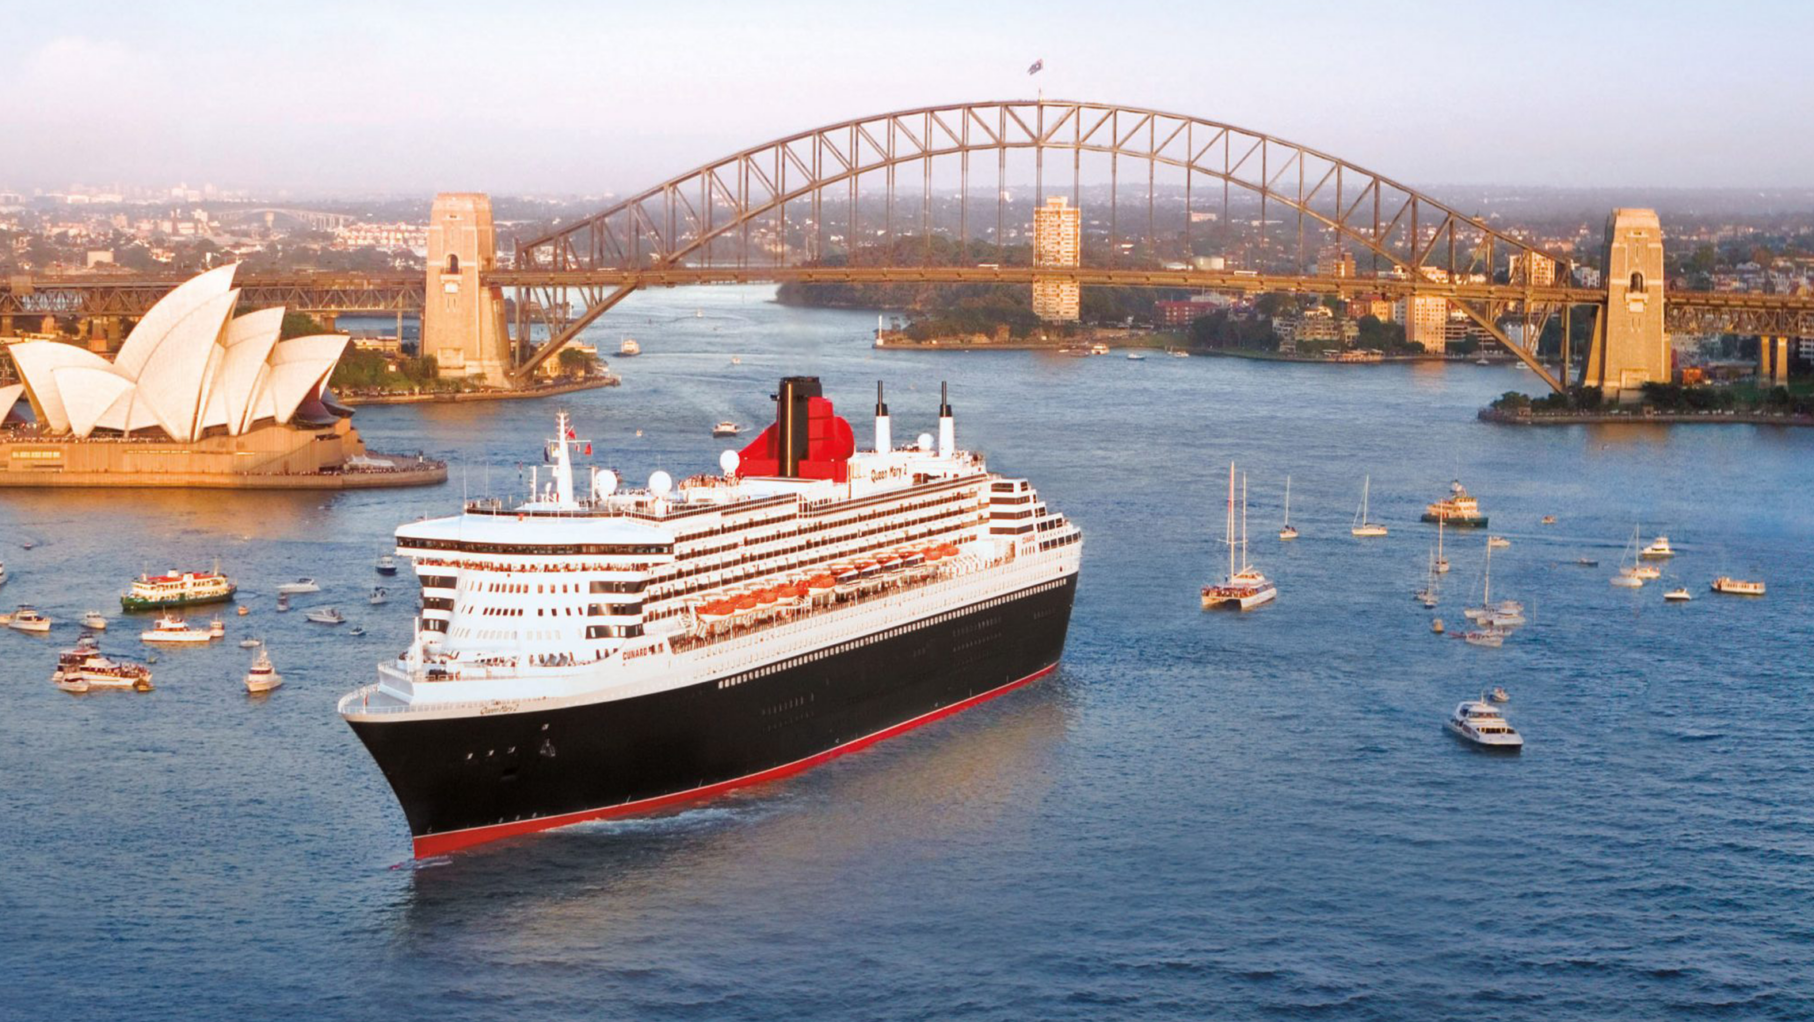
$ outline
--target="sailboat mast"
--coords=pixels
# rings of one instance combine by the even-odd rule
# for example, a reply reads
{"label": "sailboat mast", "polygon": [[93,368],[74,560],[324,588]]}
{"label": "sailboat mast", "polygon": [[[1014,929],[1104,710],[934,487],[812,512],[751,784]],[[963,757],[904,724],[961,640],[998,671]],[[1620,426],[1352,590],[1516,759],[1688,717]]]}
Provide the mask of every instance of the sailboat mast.
{"label": "sailboat mast", "polygon": [[1234,509],[1234,493],[1235,463],[1231,461],[1229,480],[1226,528],[1226,534],[1229,551],[1229,574],[1231,578],[1236,572],[1235,566]]}
{"label": "sailboat mast", "polygon": [[1284,525],[1289,527],[1290,495],[1290,487],[1291,479],[1288,474],[1287,480],[1287,484],[1285,496]]}
{"label": "sailboat mast", "polygon": [[1483,607],[1490,605],[1490,569],[1491,551],[1492,547],[1489,539],[1486,549],[1485,566],[1483,586]]}
{"label": "sailboat mast", "polygon": [[1244,571],[1248,566],[1247,533],[1247,476],[1243,473],[1241,477],[1242,485],[1241,524],[1241,562]]}

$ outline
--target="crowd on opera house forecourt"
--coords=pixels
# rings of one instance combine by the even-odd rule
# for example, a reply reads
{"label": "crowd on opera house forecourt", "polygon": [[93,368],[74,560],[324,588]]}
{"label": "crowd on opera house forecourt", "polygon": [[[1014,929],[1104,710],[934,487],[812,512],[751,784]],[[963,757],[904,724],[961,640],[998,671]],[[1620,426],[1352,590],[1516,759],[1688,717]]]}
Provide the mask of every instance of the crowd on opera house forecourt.
{"label": "crowd on opera house forecourt", "polygon": [[232,316],[241,294],[233,285],[235,264],[206,272],[180,285],[152,307],[135,326],[112,361],[74,344],[37,340],[14,343],[9,349],[21,381],[0,389],[0,419],[11,414],[22,397],[29,401],[41,435],[88,438],[158,436],[182,443],[219,435],[237,437],[271,425],[326,426],[348,412],[334,404],[326,383],[349,342],[345,335],[327,334],[279,340],[285,310],[280,306]]}

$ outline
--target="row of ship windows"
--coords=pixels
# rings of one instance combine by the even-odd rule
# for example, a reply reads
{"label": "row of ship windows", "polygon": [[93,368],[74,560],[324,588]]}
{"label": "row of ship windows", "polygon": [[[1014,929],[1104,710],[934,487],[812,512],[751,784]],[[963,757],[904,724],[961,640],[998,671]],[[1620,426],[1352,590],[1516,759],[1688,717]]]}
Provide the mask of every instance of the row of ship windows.
{"label": "row of ship windows", "polygon": [[479,543],[456,540],[439,540],[399,537],[399,550],[406,552],[410,550],[452,551],[468,553],[492,553],[530,555],[605,555],[672,554],[672,544],[507,544]]}
{"label": "row of ship windows", "polygon": [[[731,577],[723,578],[715,582],[694,584],[673,589],[662,588],[650,598],[655,601],[663,601],[687,596],[699,592],[715,589],[766,576],[781,570],[806,570],[843,559],[860,557],[862,553],[836,552],[789,561],[784,565],[768,565],[768,557],[759,563],[766,566]],[[948,537],[963,530],[965,523],[959,523],[940,529],[934,529],[911,541],[928,540]]]}
{"label": "row of ship windows", "polygon": [[[905,625],[894,627],[880,632],[749,671],[718,681],[715,686],[720,690],[842,653],[880,641],[891,639],[928,626],[945,622],[1004,604],[1031,594],[1045,592],[1064,584],[1065,579],[1056,579],[1016,593],[1003,595],[959,610],[949,611]],[[998,615],[972,625],[965,625],[961,633],[1001,622]]]}
{"label": "row of ship windows", "polygon": [[[640,603],[619,605],[609,604],[591,604],[581,607],[537,608],[537,617],[584,616],[602,617],[617,616],[635,616],[641,613],[644,606]],[[480,616],[526,617],[526,608],[514,607],[479,607],[473,609]],[[453,600],[431,598],[423,601],[425,609],[453,610]]]}
{"label": "row of ship windows", "polygon": [[1082,534],[1074,532],[1053,539],[1041,540],[1038,548],[1043,551],[1054,549],[1079,542]]}
{"label": "row of ship windows", "polygon": [[[893,523],[861,531],[845,533],[846,537],[869,535],[892,528],[905,527],[919,521],[930,521],[976,510],[973,501],[961,501],[955,496],[919,502],[832,523],[818,523],[763,538],[760,543],[773,543],[882,519],[899,519]],[[683,562],[734,548],[735,544],[681,553],[678,559]],[[801,549],[836,541],[836,536],[813,543],[800,544],[797,548]],[[934,508],[934,513],[911,517],[907,516]]]}

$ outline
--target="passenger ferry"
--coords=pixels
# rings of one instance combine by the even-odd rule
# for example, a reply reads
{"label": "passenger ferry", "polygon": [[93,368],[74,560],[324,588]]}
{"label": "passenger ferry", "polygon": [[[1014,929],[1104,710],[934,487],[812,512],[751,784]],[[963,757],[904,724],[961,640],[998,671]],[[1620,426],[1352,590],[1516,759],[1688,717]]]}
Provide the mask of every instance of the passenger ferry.
{"label": "passenger ferry", "polygon": [[862,451],[814,377],[781,380],[775,421],[740,451],[724,451],[718,472],[675,480],[656,471],[645,488],[623,490],[611,471],[576,472],[572,459],[582,446],[563,412],[546,451],[552,472],[533,474],[528,500],[471,500],[458,515],[404,524],[396,530],[397,554],[412,559],[423,605],[409,649],[378,666],[376,681],[344,696],[337,708],[372,756],[400,800],[418,857],[594,818],[634,814],[791,774],[1003,694],[1052,672],[1062,653],[1079,570],[1081,535],[1074,523],[1048,507],[1028,480],[991,473],[980,455],[958,449],[951,405],[942,399],[937,434],[897,447],[886,403],[877,400],[874,449]]}
{"label": "passenger ferry", "polygon": [[173,569],[161,575],[142,574],[120,598],[122,609],[126,611],[148,611],[229,601],[235,596],[236,585],[217,569],[209,572],[179,572]]}
{"label": "passenger ferry", "polygon": [[1761,596],[1765,595],[1765,583],[1760,581],[1745,581],[1722,576],[1715,579],[1710,585],[1713,592],[1732,595]]}
{"label": "passenger ferry", "polygon": [[626,337],[621,342],[618,351],[619,357],[633,357],[641,354],[641,346],[636,340]]}
{"label": "passenger ferry", "polygon": [[1424,522],[1443,522],[1455,527],[1485,527],[1489,522],[1488,516],[1480,512],[1478,500],[1469,494],[1459,480],[1451,482],[1451,496],[1428,505],[1422,517]]}
{"label": "passenger ferry", "polygon": [[148,666],[113,659],[102,655],[90,639],[83,639],[73,648],[60,653],[57,665],[51,676],[52,683],[61,690],[74,693],[83,693],[95,689],[129,689],[142,692],[152,691],[152,672]]}

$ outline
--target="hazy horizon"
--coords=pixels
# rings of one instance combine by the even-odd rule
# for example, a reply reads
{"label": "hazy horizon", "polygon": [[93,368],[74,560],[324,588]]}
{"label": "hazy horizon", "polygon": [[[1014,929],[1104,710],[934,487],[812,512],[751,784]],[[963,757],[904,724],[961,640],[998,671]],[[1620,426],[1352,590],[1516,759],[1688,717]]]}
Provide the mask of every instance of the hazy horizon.
{"label": "hazy horizon", "polygon": [[1146,11],[1065,2],[987,9],[938,1],[895,13],[803,1],[762,7],[705,1],[672,8],[544,2],[511,10],[456,2],[362,5],[336,1],[301,10],[245,11],[215,3],[100,4],[41,10],[10,3],[18,60],[0,67],[0,131],[24,141],[0,169],[0,188],[49,190],[74,185],[158,186],[182,182],[317,196],[397,196],[460,189],[573,196],[632,191],[738,149],[822,123],[933,103],[1047,96],[1156,107],[1273,133],[1422,187],[1791,191],[1805,188],[1814,139],[1789,129],[1814,115],[1814,77],[1799,52],[1814,10],[1759,1],[1714,21],[1684,3],[1618,4],[1513,16],[1412,1],[1327,10],[1297,2],[1262,11],[1225,5]]}

